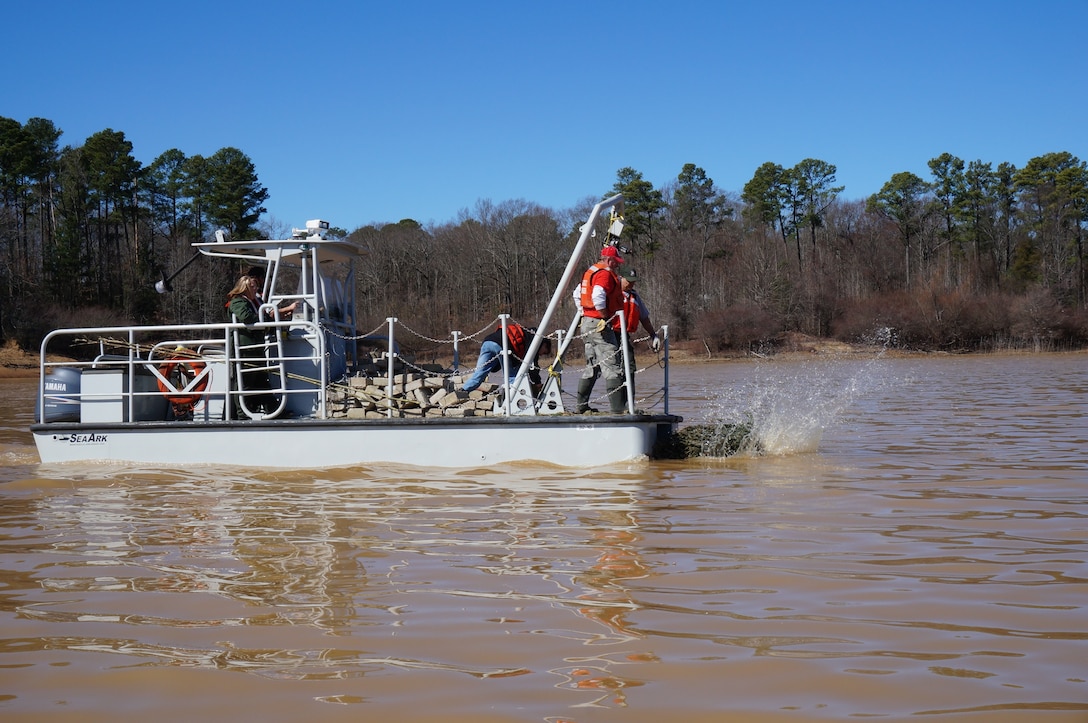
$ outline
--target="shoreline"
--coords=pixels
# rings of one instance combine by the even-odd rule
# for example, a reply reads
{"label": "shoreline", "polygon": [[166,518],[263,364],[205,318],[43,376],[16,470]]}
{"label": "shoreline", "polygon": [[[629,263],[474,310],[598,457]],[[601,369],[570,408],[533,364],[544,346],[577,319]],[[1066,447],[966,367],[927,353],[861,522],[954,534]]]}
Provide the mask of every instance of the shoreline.
{"label": "shoreline", "polygon": [[[964,356],[1028,356],[1040,354],[1087,354],[1087,349],[1037,351],[1029,349],[1008,349],[992,351],[930,351],[887,349],[878,346],[845,344],[841,342],[811,340],[790,349],[764,354],[749,353],[701,354],[686,348],[670,350],[670,364],[679,365],[717,363],[773,362],[778,361],[786,362],[818,358],[855,358],[866,359],[881,356],[891,359]],[[28,353],[11,343],[0,349],[0,379],[36,379],[39,371],[39,359],[37,355]],[[566,363],[570,366],[575,366],[581,361],[579,356]],[[49,361],[65,362],[66,358],[56,358]],[[438,360],[434,362],[448,367],[452,362],[451,358],[448,365]]]}

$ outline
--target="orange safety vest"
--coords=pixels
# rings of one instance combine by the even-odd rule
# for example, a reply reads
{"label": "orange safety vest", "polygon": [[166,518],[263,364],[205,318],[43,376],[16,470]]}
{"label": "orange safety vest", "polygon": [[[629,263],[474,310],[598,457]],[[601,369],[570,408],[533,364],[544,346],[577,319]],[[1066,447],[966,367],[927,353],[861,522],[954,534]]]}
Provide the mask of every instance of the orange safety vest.
{"label": "orange safety vest", "polygon": [[[516,323],[512,322],[507,324],[507,336],[512,352],[520,359],[524,359],[527,350],[526,341],[526,333],[523,327]],[[500,323],[498,330],[502,328]]]}
{"label": "orange safety vest", "polygon": [[[640,322],[640,308],[634,295],[635,294],[625,293],[623,307],[628,335],[634,334],[638,330]],[[618,318],[613,320],[613,328],[618,332],[620,331]]]}
{"label": "orange safety vest", "polygon": [[[617,276],[604,262],[599,262],[588,268],[583,277],[580,288],[580,297],[584,316],[594,318],[601,318],[610,317],[623,307],[624,302],[622,289]],[[595,308],[592,298],[593,280],[596,274],[602,271],[607,273],[605,283],[597,284],[606,290],[606,311],[605,316]]]}

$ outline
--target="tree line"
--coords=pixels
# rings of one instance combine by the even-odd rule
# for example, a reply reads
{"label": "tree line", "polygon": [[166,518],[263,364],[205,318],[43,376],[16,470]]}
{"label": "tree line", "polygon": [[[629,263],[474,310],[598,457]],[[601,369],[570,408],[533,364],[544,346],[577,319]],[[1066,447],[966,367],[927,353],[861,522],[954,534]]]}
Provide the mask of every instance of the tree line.
{"label": "tree line", "polygon": [[[1068,151],[1032,157],[1023,168],[942,154],[928,161],[929,178],[897,172],[868,199],[847,199],[832,163],[810,157],[789,168],[771,161],[760,166],[740,191],[723,191],[697,164],[684,164],[675,179],[657,188],[631,167],[618,169],[614,186],[600,198],[620,192],[626,197],[622,243],[656,324],[669,324],[671,339],[713,351],[773,349],[794,333],[853,342],[882,340],[917,349],[1078,348],[1088,342],[1088,321],[1084,237],[1088,221],[1088,168]],[[165,270],[180,269],[194,256],[190,243],[210,239],[220,227],[238,239],[283,235],[262,219],[269,194],[243,151],[228,146],[207,157],[170,149],[143,167],[123,133],[107,128],[76,146],[60,145],[61,132],[50,120],[0,118],[0,336],[34,349],[46,332],[59,326],[222,321],[224,296],[241,269],[224,260],[200,258],[201,269],[178,277],[173,294],[157,295],[151,285]],[[425,226],[411,219],[334,231],[363,245],[368,254],[355,276],[359,332],[377,328],[394,315],[419,333],[419,351],[456,329],[471,334],[504,312],[529,325],[538,317],[564,270],[569,252],[596,197],[587,197],[568,209],[550,209],[525,200],[481,200],[449,222]],[[586,266],[596,257],[596,248],[586,252]]]}
{"label": "tree line", "polygon": [[229,275],[206,274],[187,278],[189,293],[164,297],[154,292],[153,283],[162,270],[180,266],[191,254],[190,242],[207,239],[217,228],[226,228],[237,238],[258,237],[258,221],[269,192],[260,184],[252,161],[237,148],[223,148],[211,156],[189,155],[170,148],[145,167],[132,155],[133,147],[122,132],[108,129],[95,133],[78,146],[59,146],[61,132],[50,119],[31,118],[25,124],[0,116],[0,339],[14,338],[31,348],[54,326],[140,322],[183,318],[187,321],[222,320],[222,283],[229,285]]}

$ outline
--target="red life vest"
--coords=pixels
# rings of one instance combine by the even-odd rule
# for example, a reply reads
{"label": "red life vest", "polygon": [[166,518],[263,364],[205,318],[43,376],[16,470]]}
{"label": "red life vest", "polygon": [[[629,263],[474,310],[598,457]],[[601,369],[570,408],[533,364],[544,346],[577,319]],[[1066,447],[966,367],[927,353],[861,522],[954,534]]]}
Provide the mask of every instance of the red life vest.
{"label": "red life vest", "polygon": [[[524,359],[527,350],[525,329],[520,325],[513,322],[507,323],[507,338],[509,342],[511,350],[519,359]],[[497,329],[501,331],[501,324]]]}
{"label": "red life vest", "polygon": [[[606,318],[610,317],[623,307],[623,295],[618,276],[603,262],[599,262],[587,269],[581,282],[580,291],[581,304],[584,316],[594,318]],[[600,285],[606,291],[606,310],[604,315],[594,307],[592,296],[593,285]],[[598,281],[601,283],[594,284],[595,276],[601,272],[605,272],[606,276]]]}
{"label": "red life vest", "polygon": [[[632,335],[638,330],[640,322],[640,308],[635,296],[630,293],[625,293],[623,307],[628,335]],[[613,328],[618,332],[620,331],[618,317],[613,322]]]}

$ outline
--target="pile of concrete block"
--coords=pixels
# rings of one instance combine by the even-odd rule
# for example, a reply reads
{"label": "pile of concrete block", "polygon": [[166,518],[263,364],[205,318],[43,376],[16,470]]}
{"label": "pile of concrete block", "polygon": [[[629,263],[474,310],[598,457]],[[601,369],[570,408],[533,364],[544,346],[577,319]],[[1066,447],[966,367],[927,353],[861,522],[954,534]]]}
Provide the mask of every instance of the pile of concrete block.
{"label": "pile of concrete block", "polygon": [[486,382],[470,393],[461,390],[465,377],[457,375],[430,374],[418,372],[394,374],[390,388],[388,376],[362,375],[348,378],[346,382],[332,386],[327,392],[327,408],[332,416],[361,419],[492,416],[503,387]]}

